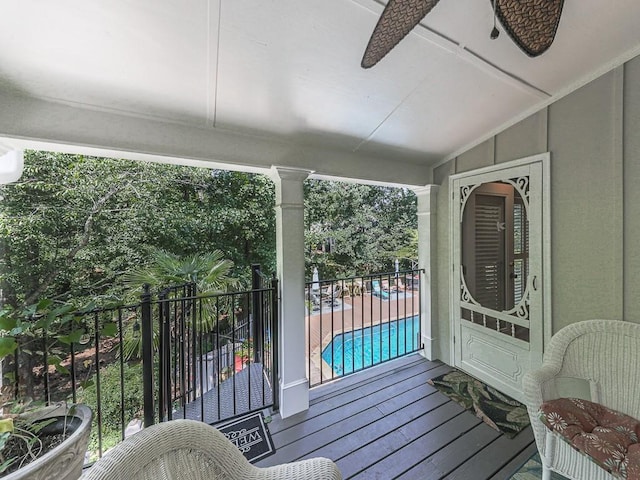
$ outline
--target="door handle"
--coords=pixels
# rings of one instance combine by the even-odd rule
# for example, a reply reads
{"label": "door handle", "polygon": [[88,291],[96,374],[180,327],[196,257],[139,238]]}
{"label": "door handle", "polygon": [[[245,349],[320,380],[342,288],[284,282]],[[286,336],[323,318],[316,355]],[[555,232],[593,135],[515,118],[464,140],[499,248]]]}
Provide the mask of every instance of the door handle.
{"label": "door handle", "polygon": [[537,291],[538,287],[537,286],[537,276],[533,276],[532,282],[532,286],[534,291]]}

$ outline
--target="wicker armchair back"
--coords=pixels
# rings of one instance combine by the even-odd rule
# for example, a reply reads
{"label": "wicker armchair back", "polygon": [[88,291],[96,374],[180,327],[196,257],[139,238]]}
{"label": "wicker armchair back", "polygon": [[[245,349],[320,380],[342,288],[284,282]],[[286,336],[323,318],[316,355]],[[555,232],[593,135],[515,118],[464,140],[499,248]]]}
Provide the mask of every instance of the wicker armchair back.
{"label": "wicker armchair back", "polygon": [[88,480],[171,480],[181,478],[193,480],[213,480],[217,479],[234,480],[274,480],[278,479],[341,480],[341,475],[337,467],[332,461],[325,458],[318,458],[265,468],[259,468],[250,464],[235,446],[221,433],[213,427],[200,422],[188,420],[174,420],[149,427],[126,439],[109,451],[89,469],[81,479]]}
{"label": "wicker armchair back", "polygon": [[549,478],[550,470],[556,471],[571,479],[610,480],[615,478],[583,454],[575,450],[566,442],[546,428],[539,418],[539,410],[543,402],[561,397],[558,386],[565,379],[579,379],[588,382],[590,395],[587,399],[640,420],[640,324],[615,320],[589,320],[568,325],[555,334],[546,350],[542,367],[525,375],[523,381],[526,402],[538,449],[544,463],[543,479]]}

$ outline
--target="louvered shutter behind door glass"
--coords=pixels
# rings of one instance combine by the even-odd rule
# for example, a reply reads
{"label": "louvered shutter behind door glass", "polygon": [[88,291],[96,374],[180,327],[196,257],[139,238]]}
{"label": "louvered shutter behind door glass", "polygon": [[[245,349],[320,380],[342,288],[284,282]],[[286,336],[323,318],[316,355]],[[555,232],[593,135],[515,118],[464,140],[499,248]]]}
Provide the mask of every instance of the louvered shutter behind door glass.
{"label": "louvered shutter behind door glass", "polygon": [[517,305],[523,297],[526,285],[528,266],[529,235],[528,222],[524,205],[521,201],[514,203],[514,266],[513,270],[514,278],[514,305]]}
{"label": "louvered shutter behind door glass", "polygon": [[477,195],[475,209],[475,291],[474,298],[484,307],[500,311],[504,310],[504,239],[505,235],[504,226],[504,198],[496,196]]}

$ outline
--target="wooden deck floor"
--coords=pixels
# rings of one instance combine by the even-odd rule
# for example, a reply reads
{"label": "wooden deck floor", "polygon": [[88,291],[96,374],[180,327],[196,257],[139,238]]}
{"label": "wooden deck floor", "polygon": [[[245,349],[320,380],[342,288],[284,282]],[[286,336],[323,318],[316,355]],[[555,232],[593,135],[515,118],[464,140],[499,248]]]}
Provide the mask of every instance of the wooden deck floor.
{"label": "wooden deck floor", "polygon": [[319,456],[329,457],[337,463],[345,479],[404,479],[444,479],[501,480],[507,478],[536,451],[530,426],[512,440],[497,432],[426,383],[426,380],[446,372],[451,368],[440,362],[430,362],[417,355],[411,355],[311,390],[311,405],[308,411],[283,420],[275,415],[269,427],[277,452],[257,464],[266,466]]}

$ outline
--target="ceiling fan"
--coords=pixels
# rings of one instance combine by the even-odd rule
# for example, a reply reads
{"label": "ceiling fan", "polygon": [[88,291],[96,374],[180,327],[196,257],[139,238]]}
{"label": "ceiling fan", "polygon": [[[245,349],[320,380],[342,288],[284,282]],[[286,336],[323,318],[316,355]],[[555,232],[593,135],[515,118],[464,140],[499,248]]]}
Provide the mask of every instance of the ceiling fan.
{"label": "ceiling fan", "polygon": [[[528,56],[535,57],[541,55],[550,47],[555,37],[563,6],[564,0],[489,0],[494,12],[494,27],[489,36],[493,39],[498,38],[499,32],[495,24],[496,16],[510,37]],[[361,64],[362,68],[369,68],[375,65],[407,35],[436,5],[440,0],[389,0],[373,32],[366,49]]]}

